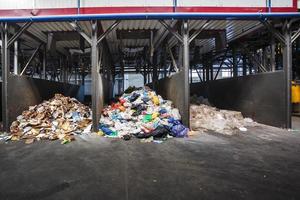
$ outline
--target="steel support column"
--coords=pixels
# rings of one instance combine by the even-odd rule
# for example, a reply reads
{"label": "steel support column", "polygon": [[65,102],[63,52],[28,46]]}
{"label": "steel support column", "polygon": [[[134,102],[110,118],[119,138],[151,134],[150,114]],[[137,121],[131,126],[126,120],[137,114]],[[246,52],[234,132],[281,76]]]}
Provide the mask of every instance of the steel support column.
{"label": "steel support column", "polygon": [[167,77],[167,73],[166,58],[166,49],[167,49],[165,45],[163,45],[161,53],[160,65],[162,65],[159,67],[163,69],[163,78]]}
{"label": "steel support column", "polygon": [[238,75],[238,67],[237,56],[236,47],[233,47],[232,51],[233,63],[233,77],[237,77]]}
{"label": "steel support column", "polygon": [[243,69],[242,71],[244,72],[242,72],[244,77],[245,76],[247,75],[247,58],[245,54],[243,54],[242,57],[242,61],[243,65],[242,63]]}
{"label": "steel support column", "polygon": [[2,58],[1,56],[2,62],[2,115],[3,127],[3,131],[9,131],[9,124],[8,105],[8,88],[9,68],[9,60],[8,37],[8,25],[9,24],[5,23],[3,24],[2,25],[1,37],[2,41]]}
{"label": "steel support column", "polygon": [[271,41],[271,46],[270,44],[271,50],[271,55],[270,59],[271,71],[275,71],[276,69],[276,56],[275,58],[276,52],[275,53],[276,49],[276,44],[274,36],[272,36]]}
{"label": "steel support column", "polygon": [[209,56],[206,56],[204,61],[203,65],[205,69],[205,81],[209,81],[210,79],[210,69],[209,60]]}
{"label": "steel support column", "polygon": [[190,103],[190,94],[189,75],[189,32],[188,21],[184,21],[183,24],[182,30],[183,48],[183,69],[184,75],[183,79],[184,87],[184,101],[183,108],[184,106],[183,112],[183,116],[182,120],[184,124],[188,127],[190,126],[190,115],[189,111]]}
{"label": "steel support column", "polygon": [[19,74],[19,68],[18,55],[18,51],[19,47],[18,49],[19,43],[18,45],[18,41],[17,39],[14,43],[14,74],[17,74],[15,75]]}
{"label": "steel support column", "polygon": [[270,71],[267,60],[267,48],[265,47],[263,48],[262,49],[262,65],[265,67],[266,71]]}
{"label": "steel support column", "polygon": [[153,79],[152,79],[154,91],[155,90],[157,89],[157,82],[159,78],[158,69],[157,57],[157,53],[158,52],[154,53],[153,62],[152,60],[153,75]]}
{"label": "steel support column", "polygon": [[190,66],[190,83],[193,83],[193,66]]}
{"label": "steel support column", "polygon": [[283,66],[285,75],[285,79],[286,107],[286,128],[291,128],[291,116],[292,112],[291,107],[292,107],[291,102],[291,91],[292,71],[292,45],[291,38],[290,23],[287,23],[287,24],[283,32],[284,38],[284,42],[283,55]]}
{"label": "steel support column", "polygon": [[99,55],[97,44],[98,26],[97,21],[92,21],[92,25],[91,44],[91,56],[92,76],[92,103],[92,128],[94,132],[98,132],[100,116],[100,104],[99,100],[101,93],[100,95],[99,80],[99,76],[100,76],[98,67]]}
{"label": "steel support column", "polygon": [[213,61],[213,57],[211,53],[209,57],[209,63],[208,61],[209,65],[210,75],[210,80],[214,80],[214,74]]}
{"label": "steel support column", "polygon": [[43,79],[46,79],[46,55],[47,51],[46,53],[47,50],[46,45],[44,45],[43,50],[43,59],[42,64],[43,70],[42,75],[43,73]]}

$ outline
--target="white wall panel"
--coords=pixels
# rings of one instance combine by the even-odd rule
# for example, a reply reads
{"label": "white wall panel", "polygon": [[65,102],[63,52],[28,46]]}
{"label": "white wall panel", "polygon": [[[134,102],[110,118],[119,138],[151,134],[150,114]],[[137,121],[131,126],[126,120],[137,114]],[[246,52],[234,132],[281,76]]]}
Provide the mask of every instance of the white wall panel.
{"label": "white wall panel", "polygon": [[36,8],[72,8],[77,7],[77,0],[35,0],[35,4]]}
{"label": "white wall panel", "polygon": [[0,8],[3,9],[32,9],[34,4],[34,1],[32,0],[0,0]]}
{"label": "white wall panel", "polygon": [[293,0],[272,0],[271,3],[272,7],[292,7],[293,5]]}
{"label": "white wall panel", "polygon": [[[264,0],[178,0],[177,2],[178,6],[188,6],[186,7],[193,6],[197,6],[206,7],[204,6],[213,7],[266,7],[268,1]],[[272,6],[277,7],[292,7],[293,5],[293,0],[272,0]]]}
{"label": "white wall panel", "polygon": [[200,6],[205,7],[203,6],[214,7],[218,6],[229,7],[262,7],[266,6],[266,0],[224,0],[182,0],[178,0],[177,2],[178,6]]}
{"label": "white wall panel", "polygon": [[149,6],[173,6],[173,0],[100,0],[102,1],[96,0],[81,0],[81,6],[84,7],[108,7],[113,6],[113,7],[132,6],[136,6],[140,7]]}

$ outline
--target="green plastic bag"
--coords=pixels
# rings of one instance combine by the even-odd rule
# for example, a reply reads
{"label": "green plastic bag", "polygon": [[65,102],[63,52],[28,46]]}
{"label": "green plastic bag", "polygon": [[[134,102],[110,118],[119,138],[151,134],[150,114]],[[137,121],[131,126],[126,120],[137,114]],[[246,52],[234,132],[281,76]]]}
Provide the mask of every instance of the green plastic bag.
{"label": "green plastic bag", "polygon": [[152,121],[152,114],[146,114],[145,116],[144,114],[143,121],[144,123]]}

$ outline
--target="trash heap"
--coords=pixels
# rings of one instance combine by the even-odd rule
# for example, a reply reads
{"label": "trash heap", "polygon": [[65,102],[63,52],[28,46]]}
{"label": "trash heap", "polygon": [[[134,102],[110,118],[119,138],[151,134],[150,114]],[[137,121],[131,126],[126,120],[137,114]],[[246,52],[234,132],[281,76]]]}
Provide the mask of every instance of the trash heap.
{"label": "trash heap", "polygon": [[244,118],[241,113],[241,112],[225,110],[220,110],[214,107],[208,105],[202,104],[199,105],[195,104],[191,104],[190,109],[190,114],[191,118],[190,122],[192,131],[205,131],[210,130],[219,133],[227,135],[231,135],[236,134],[238,130],[243,131],[247,131],[246,126],[253,126],[257,124],[250,118]]}
{"label": "trash heap", "polygon": [[82,104],[74,98],[66,97],[60,94],[56,94],[53,98],[38,105],[30,106],[28,110],[23,111],[22,115],[18,116],[16,121],[13,122],[10,128],[11,133],[10,140],[16,140],[25,139],[25,143],[29,144],[37,140],[45,139],[52,140],[56,140],[58,139],[62,141],[62,144],[68,143],[74,140],[74,134],[86,133],[90,132],[91,126],[91,112],[90,108]]}
{"label": "trash heap", "polygon": [[188,129],[181,122],[181,117],[177,108],[174,108],[172,102],[164,99],[149,88],[145,87],[143,88],[131,88],[124,93],[118,100],[118,102],[111,104],[102,111],[102,115],[100,121],[100,129],[105,136],[112,137],[123,138],[124,140],[128,140],[133,136],[142,139],[142,142],[158,142],[169,137],[186,137],[188,133]]}

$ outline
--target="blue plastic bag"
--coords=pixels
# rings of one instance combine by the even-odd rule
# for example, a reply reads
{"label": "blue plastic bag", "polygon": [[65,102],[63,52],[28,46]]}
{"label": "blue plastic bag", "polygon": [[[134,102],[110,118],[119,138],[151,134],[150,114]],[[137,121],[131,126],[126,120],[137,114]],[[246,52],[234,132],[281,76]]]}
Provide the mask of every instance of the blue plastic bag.
{"label": "blue plastic bag", "polygon": [[174,118],[169,118],[168,121],[170,125],[171,134],[170,132],[170,134],[174,137],[187,137],[188,135],[188,133],[189,129],[184,126],[179,120],[175,120]]}

